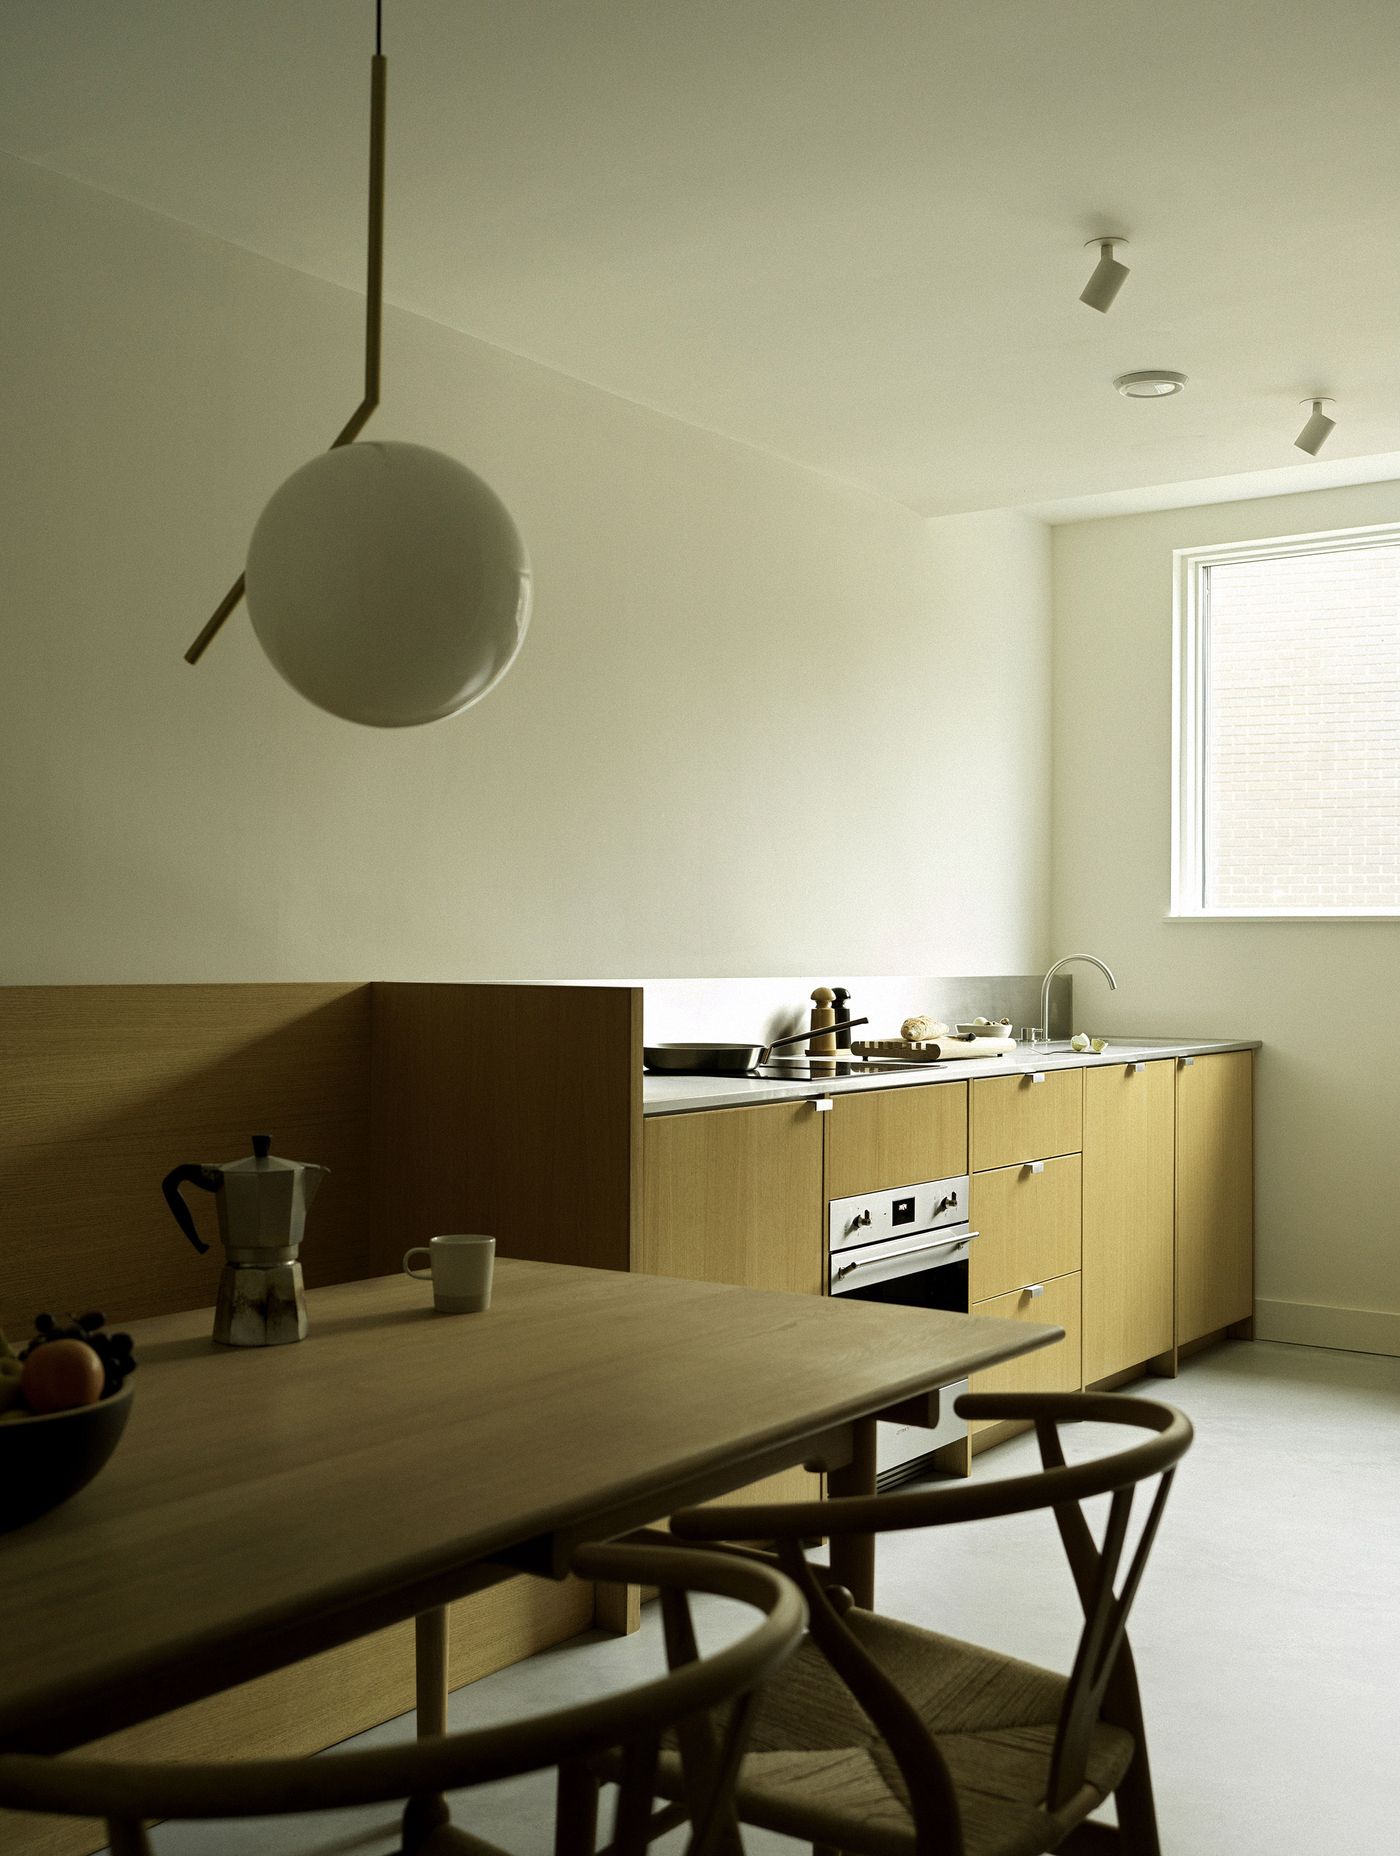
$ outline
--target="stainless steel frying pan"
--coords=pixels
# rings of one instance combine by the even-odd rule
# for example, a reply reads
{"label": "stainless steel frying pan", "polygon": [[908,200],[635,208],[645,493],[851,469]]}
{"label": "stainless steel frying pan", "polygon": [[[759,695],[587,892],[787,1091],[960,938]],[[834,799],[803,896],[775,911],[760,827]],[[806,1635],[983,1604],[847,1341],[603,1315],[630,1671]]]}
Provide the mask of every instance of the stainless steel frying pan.
{"label": "stainless steel frying pan", "polygon": [[[805,1030],[775,1039],[768,1045],[696,1043],[666,1043],[644,1047],[644,1065],[647,1070],[659,1073],[715,1075],[745,1075],[768,1063],[774,1051],[784,1046],[805,1042],[835,1030],[869,1023],[867,1016],[836,1021],[830,1026]],[[850,1052],[839,1052],[839,1056],[849,1059]]]}

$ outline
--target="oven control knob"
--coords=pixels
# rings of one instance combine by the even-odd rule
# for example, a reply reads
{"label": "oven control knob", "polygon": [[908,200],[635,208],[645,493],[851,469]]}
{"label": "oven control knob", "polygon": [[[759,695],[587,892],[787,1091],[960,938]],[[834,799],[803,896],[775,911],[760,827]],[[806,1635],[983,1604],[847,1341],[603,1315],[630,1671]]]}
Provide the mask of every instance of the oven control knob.
{"label": "oven control knob", "polygon": [[850,1229],[854,1230],[864,1227],[868,1227],[871,1223],[871,1211],[867,1208],[853,1218]]}

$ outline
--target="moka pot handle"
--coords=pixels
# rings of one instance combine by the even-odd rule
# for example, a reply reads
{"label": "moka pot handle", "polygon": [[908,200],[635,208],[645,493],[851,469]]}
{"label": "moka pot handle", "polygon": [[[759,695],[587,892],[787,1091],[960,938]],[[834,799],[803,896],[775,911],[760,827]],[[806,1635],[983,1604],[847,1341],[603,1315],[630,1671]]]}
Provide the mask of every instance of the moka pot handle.
{"label": "moka pot handle", "polygon": [[189,1183],[209,1192],[217,1191],[224,1181],[220,1168],[198,1164],[184,1164],[173,1169],[162,1181],[162,1190],[165,1200],[181,1229],[197,1252],[205,1254],[210,1248],[199,1236],[190,1211],[180,1192],[181,1184]]}

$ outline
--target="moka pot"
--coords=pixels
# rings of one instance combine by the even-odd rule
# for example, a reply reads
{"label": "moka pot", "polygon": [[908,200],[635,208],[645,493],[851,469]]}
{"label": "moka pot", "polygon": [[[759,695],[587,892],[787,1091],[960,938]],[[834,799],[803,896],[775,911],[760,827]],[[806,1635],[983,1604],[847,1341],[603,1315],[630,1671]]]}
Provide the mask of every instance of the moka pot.
{"label": "moka pot", "polygon": [[210,1248],[200,1237],[180,1187],[191,1184],[214,1195],[225,1258],[215,1315],[214,1339],[227,1345],[252,1346],[287,1343],[306,1337],[307,1323],[299,1250],[304,1234],[305,1214],[329,1169],[272,1156],[270,1135],[252,1136],[253,1155],[223,1164],[186,1163],[173,1169],[161,1182],[165,1201],[194,1249],[204,1254]]}

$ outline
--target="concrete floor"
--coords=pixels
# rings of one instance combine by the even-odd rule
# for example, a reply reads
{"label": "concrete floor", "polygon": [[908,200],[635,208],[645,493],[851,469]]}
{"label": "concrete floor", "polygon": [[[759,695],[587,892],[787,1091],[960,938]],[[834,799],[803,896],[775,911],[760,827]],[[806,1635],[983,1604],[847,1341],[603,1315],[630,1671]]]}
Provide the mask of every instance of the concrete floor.
{"label": "concrete floor", "polygon": [[[1400,1359],[1264,1344],[1229,1343],[1189,1362],[1177,1382],[1147,1381],[1142,1389],[1177,1402],[1196,1423],[1197,1440],[1182,1465],[1133,1617],[1135,1641],[1166,1856],[1280,1856],[1396,1848],[1395,1770],[1400,1750]],[[1051,1517],[1041,1515],[889,1539],[879,1548],[880,1609],[1067,1670],[1079,1615]],[[663,1666],[655,1608],[648,1606],[642,1631],[628,1640],[586,1635],[454,1694],[450,1713],[454,1729],[511,1717],[643,1679]],[[383,1853],[396,1847],[390,1811],[364,1811],[268,1824],[162,1826],[153,1837],[158,1856],[266,1856],[266,1851]],[[456,1819],[520,1856],[549,1856],[552,1775],[461,1795]],[[978,1460],[977,1475],[1000,1476],[1034,1466],[1034,1443],[1022,1437]],[[750,1856],[789,1856],[801,1845],[750,1830]],[[1114,1438],[1085,1428],[1071,1439],[1076,1456],[1114,1445]],[[711,1643],[733,1626],[734,1614],[718,1603],[703,1618]],[[410,1715],[351,1744],[383,1743],[412,1734]],[[658,1849],[682,1848],[680,1832]]]}

